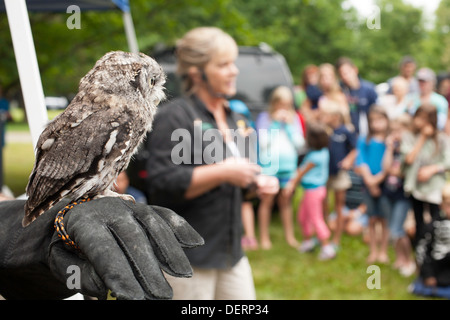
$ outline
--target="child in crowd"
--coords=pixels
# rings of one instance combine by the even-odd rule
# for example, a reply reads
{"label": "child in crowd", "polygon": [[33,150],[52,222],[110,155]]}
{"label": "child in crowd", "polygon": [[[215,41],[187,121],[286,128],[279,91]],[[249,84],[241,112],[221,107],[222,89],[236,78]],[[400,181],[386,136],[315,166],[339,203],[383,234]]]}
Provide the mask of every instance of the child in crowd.
{"label": "child in crowd", "polygon": [[328,189],[334,191],[334,206],[336,214],[336,226],[333,238],[333,243],[338,247],[342,233],[344,227],[344,216],[343,212],[346,200],[346,192],[351,186],[351,180],[348,172],[353,166],[356,156],[356,142],[357,138],[352,126],[345,124],[345,115],[342,109],[338,104],[328,101],[326,107],[322,111],[324,123],[331,128],[332,132],[329,139],[329,147],[330,157],[329,170]]}
{"label": "child in crowd", "polygon": [[383,187],[390,213],[388,218],[389,226],[390,236],[394,243],[394,248],[396,256],[396,260],[393,265],[403,276],[410,276],[415,272],[416,266],[412,254],[410,240],[405,232],[404,225],[410,206],[410,201],[405,195],[403,185],[403,177],[401,167],[401,162],[400,145],[402,134],[410,129],[411,118],[407,113],[403,113],[396,118],[390,121],[390,133],[386,140],[386,150],[383,162],[383,166],[386,172],[386,178]]}
{"label": "child in crowd", "polygon": [[326,185],[328,178],[329,164],[328,135],[324,125],[317,123],[310,123],[307,130],[307,145],[309,149],[296,173],[295,177],[288,182],[284,190],[287,196],[292,195],[297,185],[300,183],[304,190],[303,198],[298,213],[298,219],[303,233],[304,239],[300,247],[300,252],[306,252],[314,249],[316,242],[313,236],[315,231],[321,244],[321,249],[319,256],[319,260],[326,260],[334,258],[336,254],[334,247],[329,241],[330,235],[330,231],[324,220],[323,213],[323,203],[326,196]]}
{"label": "child in crowd", "polygon": [[[364,196],[367,207],[367,213],[369,217],[369,248],[370,252],[367,261],[369,263],[373,263],[377,261],[381,263],[388,263],[388,257],[387,253],[388,245],[388,238],[389,234],[386,219],[388,214],[381,185],[384,180],[385,176],[382,166],[383,157],[386,148],[385,142],[389,129],[389,120],[387,115],[383,108],[376,106],[371,108],[368,119],[368,133],[367,137],[359,137],[357,144],[356,170],[362,177],[365,185],[366,191]],[[381,239],[377,238],[376,226],[381,225]]]}
{"label": "child in crowd", "polygon": [[[351,187],[346,190],[345,199],[345,205],[343,211],[343,232],[351,236],[355,236],[362,235],[365,243],[368,243],[367,234],[368,218],[366,212],[366,206],[363,199],[364,189],[364,183],[360,175],[356,174],[353,170],[349,170],[348,173],[351,183]],[[329,227],[332,232],[336,232],[337,222],[336,212],[332,212],[328,216],[327,222]]]}
{"label": "child in crowd", "polygon": [[420,276],[425,286],[432,287],[450,287],[450,184],[446,184],[442,189],[442,202],[440,206],[439,214],[432,224],[428,224],[425,228],[427,236],[420,241],[418,248],[417,257],[420,268]]}
{"label": "child in crowd", "polygon": [[[270,98],[268,113],[261,113],[256,122],[258,132],[260,164],[262,168],[262,173],[275,176],[279,179],[280,189],[278,195],[261,197],[258,211],[258,216],[261,248],[270,250],[271,246],[269,228],[271,213],[275,199],[277,202],[281,218],[284,229],[286,241],[291,246],[297,248],[299,244],[294,235],[292,199],[292,194],[288,195],[285,193],[281,192],[288,182],[295,174],[297,167],[298,156],[305,143],[302,130],[297,116],[295,111],[292,91],[288,88],[284,86],[280,86],[273,91]],[[269,129],[263,133],[262,129]]]}
{"label": "child in crowd", "polygon": [[445,170],[450,169],[450,153],[449,138],[437,129],[437,112],[436,107],[429,105],[422,105],[417,110],[414,115],[412,123],[412,131],[403,135],[400,149],[404,163],[404,174],[405,178],[404,189],[410,196],[416,224],[416,229],[415,244],[423,238],[425,225],[424,220],[424,211],[427,210],[430,214],[433,221],[439,217],[439,205],[442,199],[441,191],[445,183]]}
{"label": "child in crowd", "polygon": [[306,65],[302,73],[301,80],[301,85],[304,92],[306,96],[304,100],[300,101],[297,99],[299,90],[297,90],[301,88],[297,88],[296,93],[296,103],[299,108],[306,119],[310,120],[317,118],[318,110],[318,101],[322,94],[322,93],[318,85],[319,75],[319,68],[315,65]]}

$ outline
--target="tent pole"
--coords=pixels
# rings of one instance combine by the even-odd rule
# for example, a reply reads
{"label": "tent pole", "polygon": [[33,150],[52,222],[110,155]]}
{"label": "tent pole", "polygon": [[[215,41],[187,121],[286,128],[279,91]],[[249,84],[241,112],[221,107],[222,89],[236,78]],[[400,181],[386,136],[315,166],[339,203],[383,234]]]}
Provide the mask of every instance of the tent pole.
{"label": "tent pole", "polygon": [[40,134],[44,128],[48,121],[48,117],[45,103],[44,94],[38,64],[37,58],[30,25],[27,8],[25,0],[5,0],[5,4],[13,45],[20,79],[21,87],[25,105],[27,117],[32,139],[33,148],[35,148]]}
{"label": "tent pole", "polygon": [[132,18],[131,13],[130,11],[124,11],[123,14],[123,19],[125,31],[130,52],[134,53],[138,53],[139,51],[136,35]]}

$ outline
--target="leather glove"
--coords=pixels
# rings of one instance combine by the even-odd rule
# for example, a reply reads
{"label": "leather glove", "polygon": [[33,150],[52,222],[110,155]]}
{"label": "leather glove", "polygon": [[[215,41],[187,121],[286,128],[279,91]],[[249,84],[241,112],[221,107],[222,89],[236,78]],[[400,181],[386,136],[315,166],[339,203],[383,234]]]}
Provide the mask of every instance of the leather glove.
{"label": "leather glove", "polygon": [[[64,217],[64,227],[69,236],[79,246],[80,251],[73,250],[57,236],[54,226],[55,215],[68,203],[60,203],[46,212],[25,228],[20,225],[24,214],[24,201],[20,200],[0,202],[0,294],[7,299],[60,299],[68,297],[78,292],[105,300],[109,289],[112,296],[122,299],[168,299],[172,297],[172,290],[161,270],[176,277],[189,277],[193,274],[190,264],[182,248],[188,248],[203,245],[203,239],[183,218],[167,208],[146,205],[109,197],[94,200],[74,206]],[[79,282],[75,281],[76,271],[79,271]]]}

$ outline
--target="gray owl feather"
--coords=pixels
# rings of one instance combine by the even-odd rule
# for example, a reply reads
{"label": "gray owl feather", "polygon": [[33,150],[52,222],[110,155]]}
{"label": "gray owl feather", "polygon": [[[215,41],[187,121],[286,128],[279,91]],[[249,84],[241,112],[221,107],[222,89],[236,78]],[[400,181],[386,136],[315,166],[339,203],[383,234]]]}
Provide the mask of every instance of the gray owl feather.
{"label": "gray owl feather", "polygon": [[120,196],[111,190],[113,184],[119,173],[127,167],[138,146],[151,128],[157,105],[165,96],[164,91],[165,75],[160,66],[151,58],[143,54],[135,54],[116,51],[105,54],[86,75],[80,80],[78,92],[65,111],[50,122],[39,137],[36,148],[36,160],[26,190],[28,198],[25,207],[25,214],[22,223],[25,227],[64,197],[74,200],[85,197]]}

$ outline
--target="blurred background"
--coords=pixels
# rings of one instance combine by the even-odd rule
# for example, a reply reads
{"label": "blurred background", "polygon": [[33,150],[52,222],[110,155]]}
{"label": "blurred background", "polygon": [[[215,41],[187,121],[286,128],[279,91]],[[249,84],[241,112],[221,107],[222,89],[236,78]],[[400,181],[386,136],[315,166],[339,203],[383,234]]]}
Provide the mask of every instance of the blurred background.
{"label": "blurred background", "polygon": [[[203,25],[213,25],[222,28],[233,36],[240,45],[250,46],[265,42],[284,56],[297,84],[304,66],[326,62],[334,63],[339,56],[350,56],[359,68],[361,76],[375,83],[379,83],[396,74],[401,56],[412,55],[420,65],[425,65],[437,71],[447,71],[450,60],[450,0],[433,0],[423,1],[401,0],[359,1],[295,0],[273,1],[249,0],[214,0],[210,1],[188,0],[167,1],[157,0],[129,0],[140,51],[149,54],[163,46],[170,46],[189,29]],[[81,29],[71,29],[66,28],[67,13],[29,13],[45,95],[71,97],[77,90],[78,81],[105,52],[112,50],[128,50],[122,18],[120,11],[85,12],[81,10]],[[16,99],[20,94],[20,86],[6,13],[0,13],[0,83],[6,96]],[[368,21],[375,8],[379,8],[379,28],[368,28]]]}

